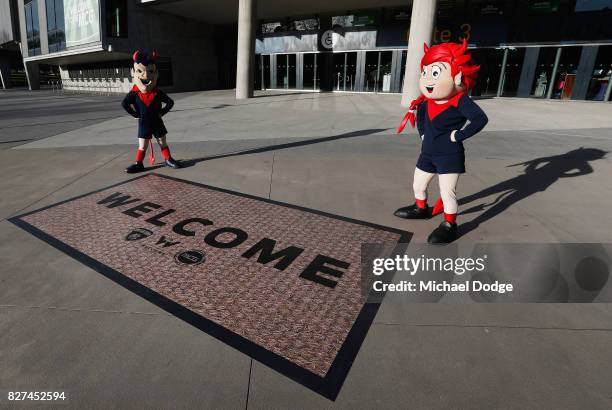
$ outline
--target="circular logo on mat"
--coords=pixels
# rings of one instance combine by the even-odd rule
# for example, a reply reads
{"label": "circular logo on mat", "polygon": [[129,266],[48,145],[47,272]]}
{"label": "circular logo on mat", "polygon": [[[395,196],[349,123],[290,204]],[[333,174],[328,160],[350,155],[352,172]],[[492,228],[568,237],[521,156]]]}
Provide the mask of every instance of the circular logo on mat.
{"label": "circular logo on mat", "polygon": [[128,241],[135,241],[143,239],[152,235],[152,231],[143,228],[139,228],[132,231],[125,236],[125,240]]}
{"label": "circular logo on mat", "polygon": [[187,251],[183,251],[176,254],[174,258],[177,263],[188,265],[194,265],[199,264],[205,261],[205,256],[203,252],[199,250],[189,250]]}

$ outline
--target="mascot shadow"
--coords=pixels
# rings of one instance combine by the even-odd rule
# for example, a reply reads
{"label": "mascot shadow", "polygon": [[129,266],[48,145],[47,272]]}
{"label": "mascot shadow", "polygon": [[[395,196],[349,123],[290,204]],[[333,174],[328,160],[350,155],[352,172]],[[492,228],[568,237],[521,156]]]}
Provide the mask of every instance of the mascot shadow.
{"label": "mascot shadow", "polygon": [[536,193],[544,191],[560,179],[588,175],[594,171],[589,162],[605,158],[607,152],[599,149],[589,148],[580,148],[560,155],[538,158],[525,162],[511,165],[507,167],[526,166],[523,174],[499,183],[474,194],[470,195],[459,200],[459,205],[465,205],[494,195],[498,195],[492,202],[479,204],[462,211],[460,215],[482,212],[472,220],[459,226],[459,234],[464,235],[478,228],[483,223],[500,214],[516,203]]}
{"label": "mascot shadow", "polygon": [[[182,160],[179,161],[182,167],[185,168],[193,166],[201,162],[217,159],[254,154],[279,150],[304,146],[344,139],[360,137],[374,134],[390,130],[388,129],[381,128],[379,129],[367,129],[350,132],[332,136],[312,139],[307,139],[294,142],[277,144],[259,147],[238,151],[197,158]],[[146,168],[146,171],[149,171],[165,167],[161,164],[157,164]]]}

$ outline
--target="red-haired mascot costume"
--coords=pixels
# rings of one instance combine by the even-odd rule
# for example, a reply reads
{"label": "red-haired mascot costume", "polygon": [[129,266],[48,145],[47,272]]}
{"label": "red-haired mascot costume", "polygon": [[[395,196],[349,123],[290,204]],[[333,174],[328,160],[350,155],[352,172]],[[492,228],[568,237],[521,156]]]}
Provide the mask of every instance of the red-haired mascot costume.
{"label": "red-haired mascot costume", "polygon": [[[395,210],[395,216],[407,219],[428,219],[444,210],[444,221],[429,236],[428,243],[449,243],[457,238],[457,228],[456,219],[458,207],[456,196],[456,186],[460,174],[465,173],[465,159],[463,141],[482,130],[488,122],[488,118],[466,93],[474,86],[479,68],[472,60],[467,50],[467,43],[464,39],[463,44],[445,43],[429,47],[425,44],[425,53],[421,61],[421,74],[419,87],[422,94],[411,103],[409,110],[398,129],[400,134],[409,120],[414,128],[415,122],[422,141],[422,149],[415,169],[413,186],[415,199],[415,204]],[[441,198],[431,210],[427,203],[427,187],[436,174],[438,174]]]}
{"label": "red-haired mascot costume", "polygon": [[158,72],[156,64],[158,55],[154,52],[150,54],[138,50],[133,55],[133,62],[132,75],[134,84],[132,89],[125,97],[122,103],[123,108],[131,115],[139,120],[138,135],[139,146],[134,163],[126,169],[126,173],[136,173],[144,171],[143,161],[147,150],[147,145],[150,145],[150,162],[152,166],[156,161],[153,154],[152,137],[155,137],[165,160],[165,165],[172,168],[180,168],[181,164],[172,158],[166,140],[167,131],[161,117],[172,109],[174,102],[162,91],[157,88]]}

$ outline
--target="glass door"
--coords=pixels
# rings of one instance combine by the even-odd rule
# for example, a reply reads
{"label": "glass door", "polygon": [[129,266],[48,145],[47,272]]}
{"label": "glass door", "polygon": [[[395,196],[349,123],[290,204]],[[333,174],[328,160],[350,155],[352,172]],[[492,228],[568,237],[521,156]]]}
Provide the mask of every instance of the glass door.
{"label": "glass door", "polygon": [[346,53],[334,53],[333,57],[334,75],[334,91],[354,91],[356,86],[355,82],[356,72],[357,52],[348,52]]}
{"label": "glass door", "polygon": [[278,54],[276,57],[276,68],[277,88],[292,89],[296,88],[296,54]]}
{"label": "glass door", "polygon": [[296,54],[287,54],[287,70],[288,84],[287,89],[296,89],[296,84],[297,62],[297,58]]}
{"label": "glass door", "polygon": [[600,46],[598,52],[586,97],[587,100],[604,101],[610,97],[610,82],[612,74],[612,46]]}
{"label": "glass door", "polygon": [[504,74],[502,80],[502,96],[516,96],[518,89],[525,52],[525,48],[509,48]]}
{"label": "glass door", "polygon": [[552,98],[559,99],[568,99],[570,98],[576,76],[576,72],[580,58],[582,47],[578,46],[573,47],[562,47],[560,61],[556,75],[552,82],[553,89]]}
{"label": "glass door", "polygon": [[537,66],[534,78],[534,81],[531,88],[531,96],[539,98],[546,98],[549,90],[553,83],[552,78],[556,55],[558,49],[555,47],[544,47],[540,49]]}
{"label": "glass door", "polygon": [[258,60],[256,63],[256,76],[255,74],[256,89],[265,90],[271,88],[271,84],[270,61],[270,55],[260,55]]}
{"label": "glass door", "polygon": [[393,51],[381,51],[379,54],[379,64],[377,86],[377,92],[387,93],[391,92],[392,63],[392,59]]}
{"label": "glass door", "polygon": [[303,55],[303,88],[306,90],[318,90],[320,86],[320,81],[318,81],[317,53],[307,53]]}
{"label": "glass door", "polygon": [[366,53],[365,65],[364,74],[364,84],[363,84],[365,92],[376,92],[377,84],[378,62],[379,56],[379,52],[371,51]]}
{"label": "glass door", "polygon": [[476,64],[480,65],[480,69],[478,73],[478,79],[474,87],[471,92],[471,96],[495,96],[497,93],[499,83],[504,51],[503,49],[484,48],[482,49],[469,50],[473,60]]}
{"label": "glass door", "polygon": [[254,85],[254,89],[257,90],[264,90],[265,88],[263,85],[263,56],[256,53],[255,58],[255,64]]}
{"label": "glass door", "polygon": [[368,51],[366,55],[364,74],[364,91],[377,93],[380,92],[391,92],[391,75],[392,51]]}

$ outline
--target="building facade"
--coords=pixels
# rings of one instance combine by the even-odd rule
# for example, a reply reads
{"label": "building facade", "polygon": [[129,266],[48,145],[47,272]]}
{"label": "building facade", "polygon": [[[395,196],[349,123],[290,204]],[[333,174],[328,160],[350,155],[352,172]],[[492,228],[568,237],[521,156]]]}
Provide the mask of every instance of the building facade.
{"label": "building facade", "polygon": [[[479,81],[472,95],[548,98],[609,101],[612,82],[612,1],[585,0],[563,1],[504,1],[458,0],[438,2],[433,42],[457,41],[467,37],[474,59],[482,66]],[[395,93],[402,92],[411,14],[411,5],[350,11],[331,15],[318,15],[262,21],[258,26],[257,45],[256,88]]]}
{"label": "building facade", "polygon": [[64,90],[111,93],[125,93],[131,88],[131,56],[135,49],[155,50],[162,56],[158,64],[160,75],[160,85],[171,91],[218,88],[219,69],[215,49],[216,37],[222,28],[184,17],[158,11],[141,5],[139,1],[121,0],[18,0],[21,25],[21,40],[24,62],[32,88],[37,88],[40,84],[39,74],[41,65],[57,67]]}
{"label": "building facade", "polygon": [[[412,15],[412,2],[408,0],[312,0],[308,2],[289,0],[244,0],[221,2],[202,0],[15,0],[18,9],[21,50],[32,88],[36,88],[41,64],[57,67],[65,89],[124,93],[130,86],[130,55],[137,48],[156,49],[160,54],[161,85],[171,90],[195,90],[236,87],[239,6],[246,2],[252,6],[254,52],[252,82],[253,88],[313,91],[391,93],[402,93]],[[482,67],[479,81],[472,95],[609,101],[612,87],[612,0],[438,0],[436,9],[433,42],[456,41],[466,37],[475,59]]]}
{"label": "building facade", "polygon": [[22,67],[20,50],[19,45],[19,22],[17,10],[17,0],[5,0],[0,3],[0,88],[8,88],[12,87],[13,83],[14,72]]}

